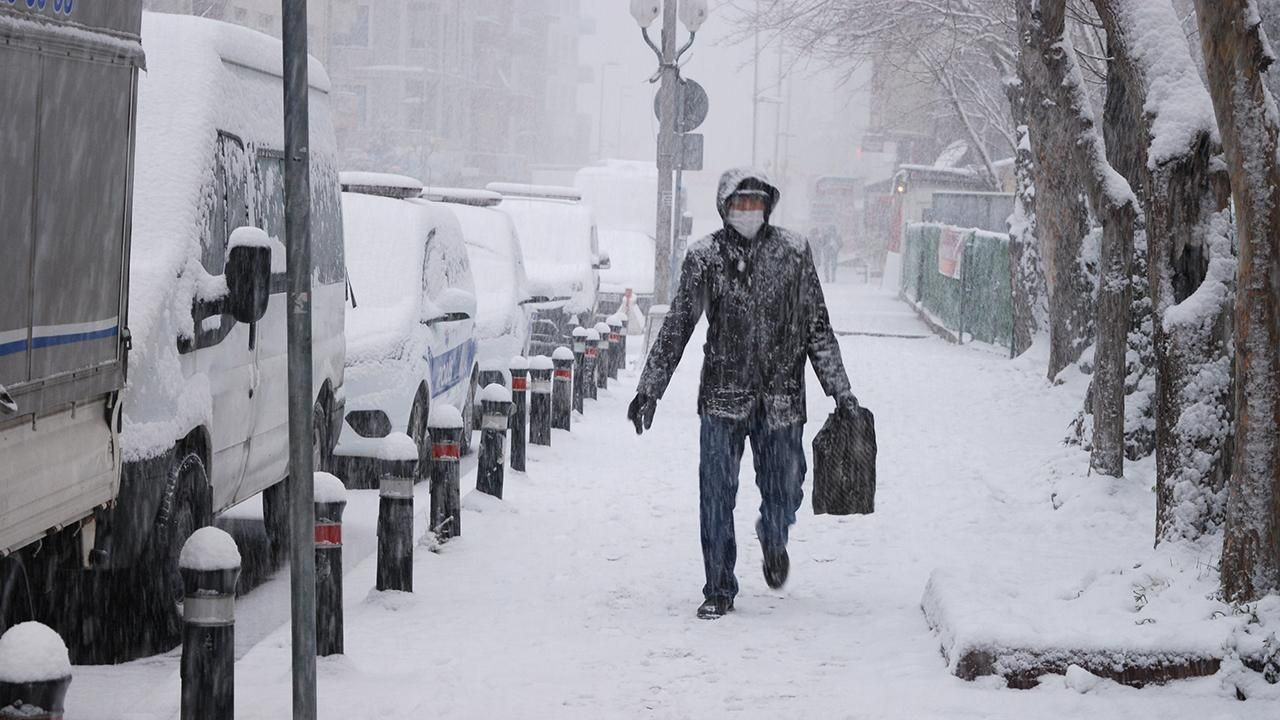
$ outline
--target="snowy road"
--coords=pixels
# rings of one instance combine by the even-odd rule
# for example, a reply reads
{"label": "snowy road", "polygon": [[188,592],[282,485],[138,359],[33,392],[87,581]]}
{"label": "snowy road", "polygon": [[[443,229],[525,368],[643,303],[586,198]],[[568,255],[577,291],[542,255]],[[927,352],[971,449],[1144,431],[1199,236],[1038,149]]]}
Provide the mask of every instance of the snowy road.
{"label": "snowy road", "polygon": [[[702,581],[697,514],[698,420],[694,411],[701,343],[696,335],[648,433],[637,438],[623,416],[638,374],[633,367],[593,404],[569,436],[557,430],[552,449],[532,448],[528,475],[508,474],[505,502],[469,494],[463,536],[435,554],[418,549],[414,596],[372,594],[373,559],[347,566],[347,655],[320,660],[320,706],[322,718],[438,717],[457,718],[993,718],[1276,717],[1275,702],[1236,702],[1211,677],[1140,691],[1108,683],[1082,695],[1051,676],[1036,690],[1010,691],[997,682],[965,682],[950,676],[919,607],[926,581],[934,568],[993,570],[1031,563],[1083,572],[1104,553],[1140,553],[1150,545],[1149,521],[1135,513],[1088,527],[1053,509],[1046,460],[1056,455],[1080,394],[1047,385],[1037,362],[1011,362],[999,352],[904,336],[928,334],[903,304],[860,285],[835,285],[827,290],[835,328],[850,333],[840,339],[855,391],[876,414],[880,446],[878,512],[870,517],[813,517],[807,500],[791,537],[792,579],[782,592],[766,588],[752,528],[759,499],[745,459],[737,515],[740,591],[735,612],[714,623],[694,618]],[[173,660],[160,658],[115,668],[88,669],[93,682],[72,685],[68,718],[176,718],[178,680]],[[290,714],[288,627],[281,627],[249,651],[237,665],[237,718],[283,718]],[[105,716],[91,690],[106,679],[144,685],[147,691]],[[832,406],[811,376],[806,446]]]}

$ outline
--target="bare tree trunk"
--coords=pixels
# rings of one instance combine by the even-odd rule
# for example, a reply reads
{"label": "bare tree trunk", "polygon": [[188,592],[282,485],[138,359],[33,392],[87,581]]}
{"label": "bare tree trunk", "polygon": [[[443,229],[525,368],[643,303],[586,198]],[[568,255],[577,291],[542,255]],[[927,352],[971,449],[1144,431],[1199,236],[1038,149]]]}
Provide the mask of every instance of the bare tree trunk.
{"label": "bare tree trunk", "polygon": [[1280,172],[1276,154],[1280,132],[1275,101],[1264,85],[1264,75],[1274,59],[1261,32],[1255,5],[1249,0],[1195,0],[1210,91],[1227,160],[1237,216],[1239,263],[1234,323],[1235,435],[1233,466],[1228,488],[1223,555],[1219,566],[1224,596],[1235,601],[1247,601],[1280,589],[1280,421],[1280,251]]}
{"label": "bare tree trunk", "polygon": [[[1091,467],[1095,472],[1117,477],[1124,473],[1124,408],[1129,302],[1129,267],[1137,212],[1136,201],[1127,181],[1109,164],[1082,81],[1075,53],[1065,31],[1066,0],[1041,0],[1039,22],[1032,22],[1032,44],[1038,50],[1048,78],[1049,95],[1066,135],[1074,141],[1069,160],[1103,229],[1099,263],[1101,270],[1097,316],[1099,321],[1095,357],[1095,372],[1091,396],[1094,419]],[[1060,277],[1066,260],[1058,247],[1054,262]],[[1075,261],[1070,268],[1081,273],[1078,246]],[[1089,294],[1080,312],[1087,312]]]}
{"label": "bare tree trunk", "polygon": [[[1228,178],[1212,162],[1219,149],[1212,138],[1215,127],[1211,104],[1189,51],[1176,54],[1164,41],[1153,47],[1150,37],[1177,37],[1181,30],[1173,4],[1138,0],[1093,0],[1108,37],[1108,125],[1123,131],[1108,139],[1109,154],[1138,190],[1145,213],[1147,282],[1152,317],[1151,332],[1156,374],[1154,409],[1157,473],[1157,540],[1175,537],[1197,537],[1221,517],[1220,493],[1229,459],[1229,335],[1225,321],[1233,287],[1234,260],[1231,256],[1226,207],[1229,200]],[[1155,82],[1182,89],[1178,96],[1150,97]],[[1160,126],[1163,112],[1177,112],[1178,127]],[[1196,292],[1197,300],[1185,302]]]}
{"label": "bare tree trunk", "polygon": [[[1016,0],[1020,43],[1019,76],[1027,91],[1028,123],[1034,159],[1034,183],[1036,191],[1036,228],[1044,268],[1049,310],[1050,356],[1048,374],[1051,379],[1078,359],[1093,338],[1093,283],[1084,267],[1082,244],[1091,227],[1080,163],[1072,161],[1080,152],[1072,122],[1058,100],[1067,69],[1059,43],[1062,39],[1062,0]],[[1045,31],[1044,6],[1057,6],[1057,32]],[[1050,55],[1059,59],[1050,67]]]}
{"label": "bare tree trunk", "polygon": [[1045,279],[1036,236],[1036,203],[1034,179],[1034,160],[1030,142],[1026,104],[1027,93],[1026,82],[1006,82],[1006,88],[1018,132],[1018,141],[1015,159],[1015,173],[1016,181],[1014,211],[1010,218],[1010,268],[1013,320],[1012,353],[1016,356],[1023,354],[1032,346],[1035,334],[1046,326],[1047,316]]}

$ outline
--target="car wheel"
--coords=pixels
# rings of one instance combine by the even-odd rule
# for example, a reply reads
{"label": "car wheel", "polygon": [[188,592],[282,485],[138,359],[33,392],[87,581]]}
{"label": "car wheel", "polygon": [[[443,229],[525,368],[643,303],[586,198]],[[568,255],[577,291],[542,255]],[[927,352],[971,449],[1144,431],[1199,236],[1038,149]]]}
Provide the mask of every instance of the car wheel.
{"label": "car wheel", "polygon": [[418,460],[415,472],[415,483],[429,479],[431,471],[431,441],[429,429],[430,395],[424,386],[419,388],[411,413],[408,430],[418,449]]}
{"label": "car wheel", "polygon": [[328,472],[330,468],[329,463],[331,456],[329,438],[329,421],[324,407],[318,400],[313,409],[312,454],[313,472]]}
{"label": "car wheel", "polygon": [[473,371],[462,411],[463,431],[460,443],[460,454],[465,455],[471,454],[472,446],[473,427],[476,415],[475,406],[475,399],[478,381],[476,373]]}
{"label": "car wheel", "polygon": [[19,557],[0,558],[0,636],[9,628],[20,623],[35,619],[26,569]]}

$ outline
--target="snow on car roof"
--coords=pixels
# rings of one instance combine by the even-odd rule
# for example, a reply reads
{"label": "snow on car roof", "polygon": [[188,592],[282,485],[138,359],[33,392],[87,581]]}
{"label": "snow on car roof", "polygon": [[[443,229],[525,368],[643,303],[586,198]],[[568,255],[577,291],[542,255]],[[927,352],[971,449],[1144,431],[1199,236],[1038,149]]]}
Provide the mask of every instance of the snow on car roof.
{"label": "snow on car roof", "polygon": [[486,189],[500,194],[506,197],[518,197],[542,199],[550,199],[577,202],[582,199],[582,192],[575,187],[514,183],[494,182],[486,185]]}
{"label": "snow on car roof", "polygon": [[483,207],[491,207],[500,203],[504,197],[499,193],[487,190],[430,186],[422,189],[421,197],[432,201]]}
{"label": "snow on car roof", "polygon": [[352,192],[404,199],[419,196],[424,188],[422,182],[409,176],[395,174],[363,171],[343,171],[338,175],[343,192]]}

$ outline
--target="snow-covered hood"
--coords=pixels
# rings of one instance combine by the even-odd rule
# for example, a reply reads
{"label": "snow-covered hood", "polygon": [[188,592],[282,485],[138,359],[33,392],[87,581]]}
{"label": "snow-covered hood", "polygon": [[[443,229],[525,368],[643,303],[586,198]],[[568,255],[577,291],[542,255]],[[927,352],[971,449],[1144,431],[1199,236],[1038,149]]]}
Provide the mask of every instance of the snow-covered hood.
{"label": "snow-covered hood", "polygon": [[727,215],[727,203],[730,196],[739,189],[744,182],[755,181],[762,185],[764,190],[771,195],[766,210],[766,222],[780,199],[780,192],[763,170],[745,167],[739,167],[728,170],[722,174],[718,185],[717,196],[717,209],[723,219]]}

